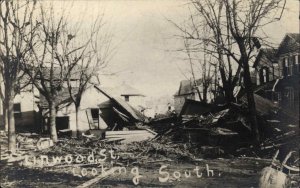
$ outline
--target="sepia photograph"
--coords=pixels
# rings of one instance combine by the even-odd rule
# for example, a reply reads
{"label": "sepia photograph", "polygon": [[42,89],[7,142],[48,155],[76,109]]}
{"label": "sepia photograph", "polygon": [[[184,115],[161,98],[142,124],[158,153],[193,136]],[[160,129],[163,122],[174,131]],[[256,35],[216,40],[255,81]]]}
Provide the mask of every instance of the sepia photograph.
{"label": "sepia photograph", "polygon": [[43,188],[146,187],[175,187],[179,188],[202,187],[216,187],[283,188],[300,187],[299,81],[300,71],[300,0],[0,0],[0,188]]}

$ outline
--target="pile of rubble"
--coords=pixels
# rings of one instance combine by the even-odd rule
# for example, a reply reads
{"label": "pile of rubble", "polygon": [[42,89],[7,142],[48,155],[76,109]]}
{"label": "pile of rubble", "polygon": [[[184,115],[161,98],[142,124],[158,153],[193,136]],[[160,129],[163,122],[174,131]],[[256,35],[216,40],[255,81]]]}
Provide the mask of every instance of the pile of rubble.
{"label": "pile of rubble", "polygon": [[248,112],[247,103],[243,102],[240,104],[233,103],[219,106],[215,105],[205,106],[199,104],[188,100],[183,107],[181,111],[175,119],[173,116],[157,119],[149,123],[158,134],[155,139],[160,140],[167,138],[172,139],[174,143],[188,143],[199,149],[203,154],[210,153],[206,148],[211,148],[210,151],[215,151],[215,154],[209,155],[210,157],[239,156],[270,158],[277,149],[298,150],[299,147],[296,141],[299,139],[299,127],[282,117],[285,116],[277,106],[257,95],[255,95],[259,128],[261,136],[261,141],[259,145],[253,145],[252,135]]}

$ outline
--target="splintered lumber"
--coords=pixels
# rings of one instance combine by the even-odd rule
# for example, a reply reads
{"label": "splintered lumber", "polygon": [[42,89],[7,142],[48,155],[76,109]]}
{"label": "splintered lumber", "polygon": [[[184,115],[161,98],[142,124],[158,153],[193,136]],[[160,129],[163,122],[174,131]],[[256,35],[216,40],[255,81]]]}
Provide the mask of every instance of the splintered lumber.
{"label": "splintered lumber", "polygon": [[98,176],[97,176],[94,178],[76,187],[77,188],[85,188],[90,186],[106,178],[110,175],[114,173],[115,171],[119,169],[118,167],[114,167],[109,170],[105,172],[107,173],[103,173]]}
{"label": "splintered lumber", "polygon": [[122,143],[126,143],[137,142],[152,139],[158,134],[154,132],[149,129],[145,129],[147,130],[140,130],[122,131],[107,131],[106,134],[106,138],[110,141],[115,139],[118,140],[122,139]]}

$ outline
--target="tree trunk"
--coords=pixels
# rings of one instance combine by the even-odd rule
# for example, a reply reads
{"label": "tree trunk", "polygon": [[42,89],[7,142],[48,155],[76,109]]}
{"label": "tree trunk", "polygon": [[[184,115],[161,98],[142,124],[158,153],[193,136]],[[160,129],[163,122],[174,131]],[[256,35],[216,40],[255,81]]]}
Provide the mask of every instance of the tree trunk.
{"label": "tree trunk", "polygon": [[224,67],[223,63],[222,65],[223,59],[221,54],[223,53],[220,51],[218,51],[219,61],[219,71],[221,78],[223,86],[223,90],[225,93],[225,99],[227,103],[233,102],[234,100],[233,93],[233,89],[235,89],[231,87],[229,82],[226,77],[226,73]]}
{"label": "tree trunk", "polygon": [[57,139],[56,121],[56,111],[55,104],[51,102],[49,105],[50,115],[50,122],[49,120],[50,126],[50,136],[53,141],[53,142],[57,142],[58,137]]}
{"label": "tree trunk", "polygon": [[75,105],[75,111],[76,115],[75,113],[76,117],[76,137],[79,138],[80,134],[78,120],[78,116],[79,106]]}
{"label": "tree trunk", "polygon": [[225,98],[227,103],[230,103],[235,101],[234,98],[233,91],[234,89],[231,84],[227,83],[226,84],[224,88],[225,96]]}
{"label": "tree trunk", "polygon": [[207,103],[207,92],[208,88],[206,87],[207,86],[203,87],[203,102]]}
{"label": "tree trunk", "polygon": [[14,110],[13,112],[14,100],[12,96],[14,96],[12,92],[11,95],[7,99],[8,108],[7,112],[8,122],[8,149],[13,153],[15,153],[16,149],[16,138],[15,127]]}
{"label": "tree trunk", "polygon": [[255,140],[255,141],[259,142],[260,138],[258,127],[258,125],[256,113],[256,107],[254,98],[254,94],[252,86],[251,78],[250,74],[248,61],[244,59],[243,58],[244,74],[244,79],[245,89],[247,93],[247,98],[249,114],[250,118],[251,126],[253,137]]}
{"label": "tree trunk", "polygon": [[2,105],[3,109],[3,114],[2,123],[4,127],[6,132],[8,131],[8,125],[7,110],[8,108],[6,104],[5,103],[4,101],[3,103],[3,107]]}

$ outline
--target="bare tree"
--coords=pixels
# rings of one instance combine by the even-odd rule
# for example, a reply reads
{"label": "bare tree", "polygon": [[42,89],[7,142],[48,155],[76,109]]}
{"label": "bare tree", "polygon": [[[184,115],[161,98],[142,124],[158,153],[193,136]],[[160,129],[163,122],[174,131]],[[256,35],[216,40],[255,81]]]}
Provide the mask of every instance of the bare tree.
{"label": "bare tree", "polygon": [[[64,12],[60,15],[55,12],[53,6],[48,6],[45,8],[41,3],[39,11],[39,16],[36,21],[39,26],[39,29],[37,33],[39,43],[34,47],[32,47],[31,56],[31,61],[24,63],[24,69],[37,89],[47,102],[47,106],[49,117],[48,122],[50,129],[50,135],[53,141],[57,142],[56,119],[56,113],[63,99],[62,93],[66,90],[66,83],[73,69],[79,61],[86,48],[86,44],[83,44],[75,40],[76,34],[71,32]],[[71,58],[71,54],[82,54],[79,56],[73,56],[73,62],[69,64],[68,58]]]}
{"label": "bare tree", "polygon": [[98,71],[106,66],[109,54],[111,35],[105,34],[100,36],[103,26],[103,15],[98,17],[92,25],[91,29],[86,32],[80,28],[82,23],[78,22],[74,25],[69,24],[65,11],[60,15],[56,14],[52,5],[45,7],[41,5],[38,37],[40,42],[32,51],[32,58],[30,62],[25,64],[25,69],[36,87],[47,102],[49,118],[50,135],[54,142],[57,142],[56,119],[56,115],[57,111],[63,104],[65,97],[70,98],[76,109],[76,127],[78,131],[78,112],[80,105],[82,95],[87,88],[92,78],[97,75]]}
{"label": "bare tree", "polygon": [[17,93],[21,90],[26,87],[28,83],[24,76],[24,73],[21,66],[23,62],[28,61],[32,45],[28,43],[34,44],[35,33],[36,29],[32,20],[36,2],[28,0],[24,1],[12,1],[6,0],[0,2],[0,61],[1,59],[0,70],[3,81],[3,89],[2,87],[2,83],[0,83],[0,91],[3,104],[3,117],[4,123],[8,129],[8,143],[10,152],[15,152],[16,146],[15,124],[13,111],[14,99]]}
{"label": "bare tree", "polygon": [[[256,48],[263,44],[267,43],[266,36],[258,36],[259,30],[263,28],[266,25],[279,20],[281,17],[285,5],[285,1],[277,0],[191,0],[191,4],[195,11],[195,13],[191,14],[191,25],[190,30],[177,26],[187,37],[187,39],[199,41],[199,43],[207,42],[210,47],[202,50],[214,54],[219,64],[219,71],[222,81],[227,101],[232,101],[233,97],[233,90],[238,80],[241,69],[243,69],[244,83],[247,96],[251,126],[254,138],[258,141],[260,139],[259,135],[254,98],[249,68],[249,64],[254,57]],[[209,27],[209,31],[211,31],[211,36],[204,36],[200,33],[203,27]],[[234,64],[232,62],[236,62],[237,68],[233,68]],[[198,19],[196,23],[196,16]],[[235,69],[235,75],[233,73]]]}
{"label": "bare tree", "polygon": [[[243,69],[244,84],[247,95],[248,107],[252,131],[256,141],[260,140],[256,114],[256,110],[249,68],[249,64],[255,56],[255,52],[256,48],[260,48],[261,44],[268,44],[267,36],[259,36],[259,30],[268,24],[280,20],[282,14],[285,6],[286,1],[276,0],[190,0],[194,11],[189,18],[190,23],[188,27],[182,27],[176,24],[176,27],[181,30],[185,39],[194,40],[200,42],[196,49],[213,54],[218,61],[219,73],[221,77],[226,98],[228,102],[234,101],[233,90],[238,81],[241,69]],[[208,26],[210,36],[203,36],[201,32]],[[203,43],[207,43],[210,47],[206,48],[201,47]],[[235,70],[232,61],[236,63],[237,68]],[[264,33],[262,31],[260,35]]]}
{"label": "bare tree", "polygon": [[[240,64],[235,72],[234,72],[230,56],[224,54],[221,47],[217,47],[217,41],[225,47],[232,49],[231,37],[228,28],[223,29],[223,25],[219,25],[219,28],[217,28],[217,23],[219,23],[221,18],[222,9],[215,10],[215,5],[211,7],[202,4],[209,3],[205,0],[200,2],[202,6],[208,9],[205,13],[210,17],[214,14],[218,14],[213,21],[217,22],[208,26],[207,21],[204,16],[198,13],[199,10],[195,8],[195,14],[190,9],[190,16],[187,22],[182,26],[175,23],[169,20],[172,24],[182,32],[181,38],[192,41],[193,45],[189,46],[191,52],[196,53],[203,53],[205,58],[206,54],[213,57],[218,63],[209,63],[217,68],[222,82],[222,88],[225,94],[225,100],[229,103],[234,101],[233,91],[235,86],[238,81],[239,76],[241,69]],[[193,0],[192,3],[193,7],[195,7],[195,3]]]}
{"label": "bare tree", "polygon": [[[73,67],[69,72],[67,76],[67,81],[68,89],[70,96],[71,100],[75,107],[76,119],[76,124],[77,136],[79,135],[78,112],[79,112],[82,96],[88,87],[95,83],[92,82],[95,80],[99,81],[98,75],[100,70],[105,68],[108,64],[109,59],[112,51],[111,48],[111,42],[112,36],[104,29],[106,29],[103,24],[103,16],[98,16],[98,18],[92,25],[90,36],[84,37],[88,39],[85,45],[85,49],[77,52],[78,53],[64,54],[69,57],[65,59],[69,65]],[[70,78],[75,77],[77,81],[74,85],[74,81]],[[65,52],[69,52],[66,49]],[[95,78],[93,81],[92,78]]]}
{"label": "bare tree", "polygon": [[[193,79],[191,83],[192,84],[191,86],[196,89],[200,101],[207,103],[208,99],[207,94],[208,96],[209,89],[212,84],[212,80],[214,76],[211,72],[211,67],[213,63],[211,63],[211,57],[208,62],[207,60],[207,56],[205,53],[204,56],[203,61],[196,57],[192,57],[191,46],[191,45],[188,40],[184,40],[184,48],[183,52],[187,54],[190,67],[190,71]],[[194,69],[200,69],[199,73]],[[195,67],[194,63],[195,60],[198,63],[195,63],[196,65]],[[202,89],[200,92],[199,85]],[[198,81],[197,77],[198,78],[200,79]]]}

